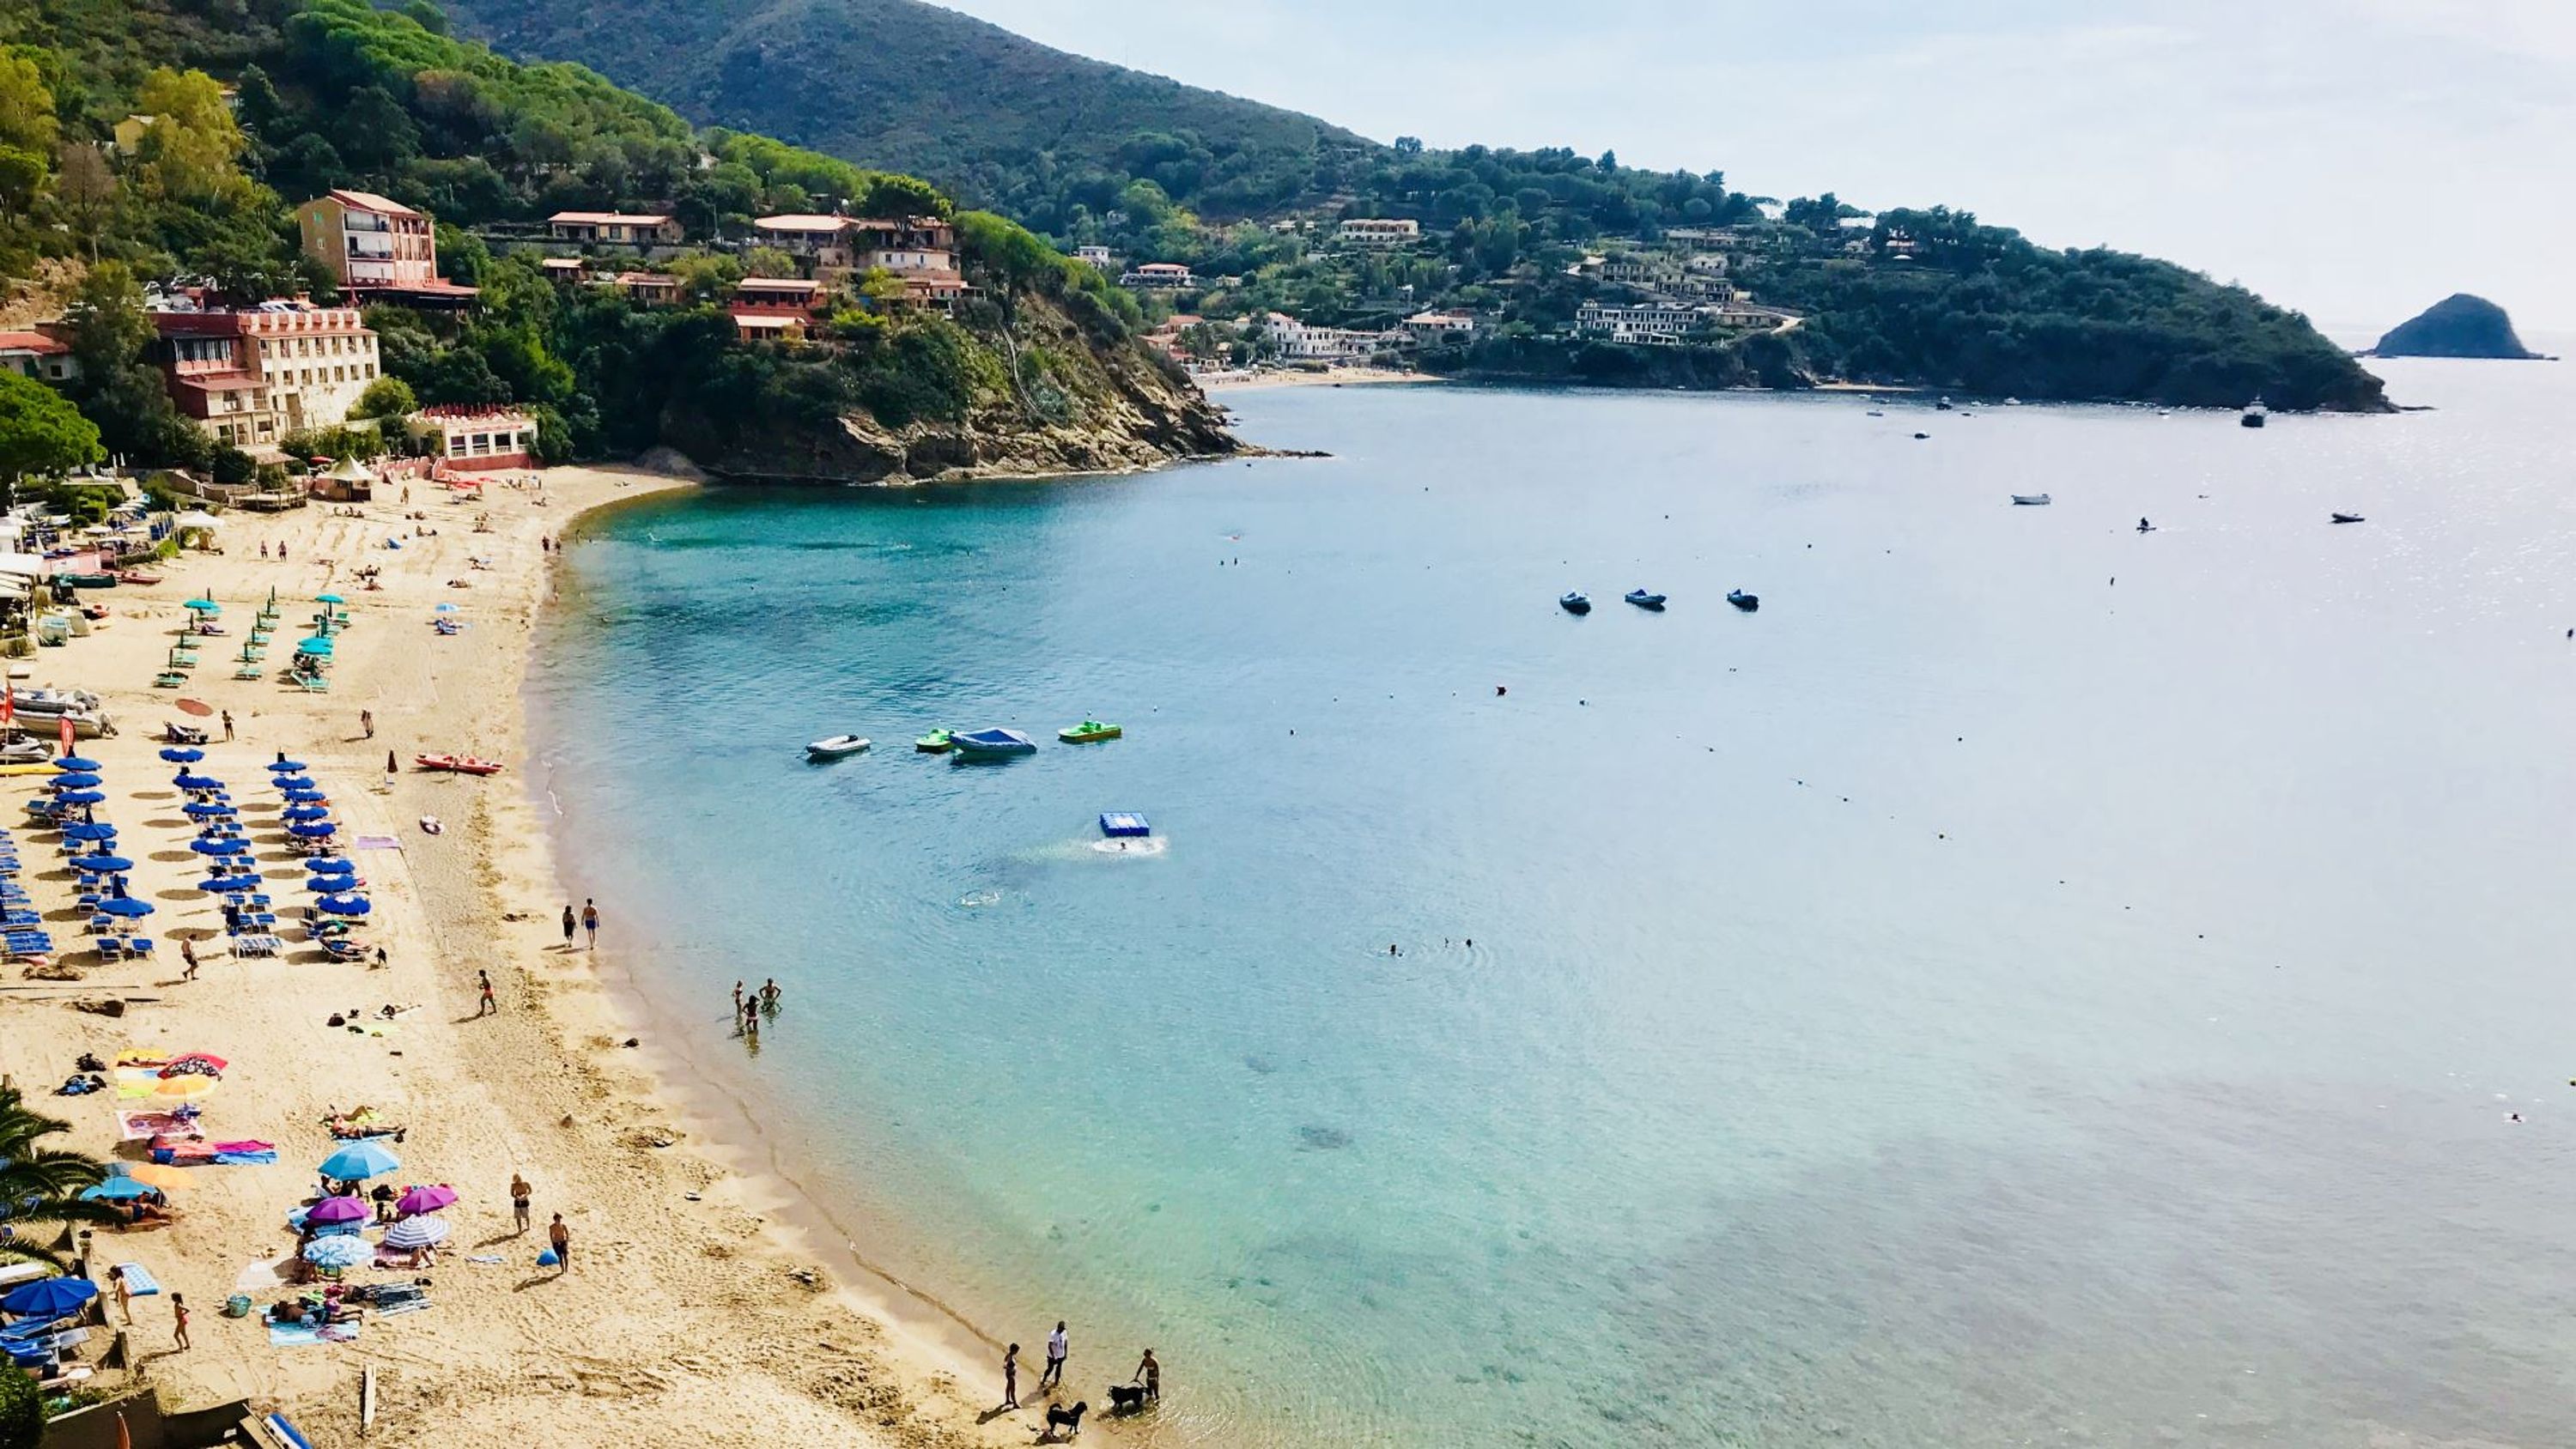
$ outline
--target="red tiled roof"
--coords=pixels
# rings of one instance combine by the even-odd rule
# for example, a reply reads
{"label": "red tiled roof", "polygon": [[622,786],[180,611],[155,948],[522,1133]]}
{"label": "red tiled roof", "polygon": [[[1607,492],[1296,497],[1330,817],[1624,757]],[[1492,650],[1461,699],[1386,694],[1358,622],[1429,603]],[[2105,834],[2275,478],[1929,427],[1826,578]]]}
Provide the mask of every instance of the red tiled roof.
{"label": "red tiled roof", "polygon": [[67,354],[70,349],[63,341],[40,332],[26,331],[0,331],[0,351],[24,351],[42,355]]}
{"label": "red tiled roof", "polygon": [[179,376],[173,380],[178,386],[210,392],[221,392],[245,390],[266,385],[266,380],[258,375],[245,372]]}
{"label": "red tiled roof", "polygon": [[403,217],[418,217],[419,213],[387,198],[373,193],[351,189],[333,188],[328,193],[329,197],[355,209]]}

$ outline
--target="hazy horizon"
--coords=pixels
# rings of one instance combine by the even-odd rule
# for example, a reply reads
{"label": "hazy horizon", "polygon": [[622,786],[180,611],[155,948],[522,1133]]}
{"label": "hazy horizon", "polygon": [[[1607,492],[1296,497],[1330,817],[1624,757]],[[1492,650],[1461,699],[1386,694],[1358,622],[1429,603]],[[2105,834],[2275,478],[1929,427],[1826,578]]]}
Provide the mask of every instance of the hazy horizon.
{"label": "hazy horizon", "polygon": [[2264,8],[2205,0],[2107,0],[2074,17],[2047,0],[1982,0],[1955,13],[1886,0],[1698,6],[1654,0],[1595,16],[1522,0],[1433,0],[1402,8],[1340,0],[940,0],[1052,46],[1306,113],[1382,140],[1412,134],[1432,145],[1565,146],[1656,169],[1723,170],[1737,189],[1784,198],[1829,190],[1870,209],[1946,202],[2059,247],[2102,244],[2163,257],[2249,287],[2342,333],[2384,330],[2454,291],[2499,302],[2526,332],[2576,331],[2576,281],[2549,244],[2576,225],[2576,197],[2520,187],[2576,174],[2576,6],[2553,0],[2283,0]]}

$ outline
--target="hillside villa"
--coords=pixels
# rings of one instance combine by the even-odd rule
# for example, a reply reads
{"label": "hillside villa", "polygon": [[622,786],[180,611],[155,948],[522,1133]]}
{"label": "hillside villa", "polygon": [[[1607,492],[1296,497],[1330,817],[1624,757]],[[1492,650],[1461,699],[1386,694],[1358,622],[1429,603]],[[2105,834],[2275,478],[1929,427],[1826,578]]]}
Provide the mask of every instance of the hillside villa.
{"label": "hillside villa", "polygon": [[1477,326],[1475,314],[1470,310],[1453,308],[1439,311],[1424,311],[1404,320],[1401,328],[1416,345],[1429,345],[1445,340],[1465,341],[1473,335]]}
{"label": "hillside villa", "polygon": [[449,282],[438,275],[434,236],[429,217],[374,193],[337,188],[295,209],[303,251],[329,269],[343,292],[364,300],[387,300],[427,306],[456,306],[472,301],[477,290]]}
{"label": "hillside villa", "polygon": [[1188,289],[1197,284],[1189,266],[1175,263],[1145,263],[1135,266],[1119,277],[1121,285],[1133,287],[1159,289]]}
{"label": "hillside villa", "polygon": [[67,342],[47,326],[59,331],[59,324],[41,324],[36,330],[15,330],[0,332],[0,369],[48,383],[61,383],[79,377],[78,365]]}
{"label": "hillside villa", "polygon": [[1405,334],[1313,326],[1285,314],[1270,311],[1260,321],[1257,334],[1283,358],[1292,361],[1349,362],[1366,360],[1391,343],[1402,339]]}
{"label": "hillside villa", "polygon": [[1340,221],[1335,232],[1335,240],[1342,245],[1369,248],[1388,248],[1414,245],[1421,239],[1420,222],[1408,219],[1359,218]]}
{"label": "hillside villa", "polygon": [[281,457],[277,444],[287,433],[339,425],[380,370],[378,341],[355,308],[318,308],[296,302],[270,302],[253,309],[216,311],[160,310],[150,314],[157,336],[150,353],[178,410],[219,441],[265,459]]}
{"label": "hillside villa", "polygon": [[548,218],[548,234],[552,240],[597,246],[640,247],[651,245],[676,245],[684,240],[684,231],[677,220],[667,215],[562,211]]}
{"label": "hillside villa", "polygon": [[1787,330],[1801,319],[1784,310],[1745,303],[1705,304],[1660,300],[1629,304],[1608,303],[1596,300],[1583,303],[1576,316],[1576,331],[1616,342],[1652,345],[1677,345],[1686,333],[1722,329]]}
{"label": "hillside villa", "polygon": [[804,278],[830,283],[868,269],[884,269],[902,280],[907,304],[948,309],[969,292],[956,260],[954,229],[950,223],[937,217],[914,217],[897,220],[846,217],[836,214],[784,214],[758,218],[753,224],[752,244],[778,249],[795,260]]}

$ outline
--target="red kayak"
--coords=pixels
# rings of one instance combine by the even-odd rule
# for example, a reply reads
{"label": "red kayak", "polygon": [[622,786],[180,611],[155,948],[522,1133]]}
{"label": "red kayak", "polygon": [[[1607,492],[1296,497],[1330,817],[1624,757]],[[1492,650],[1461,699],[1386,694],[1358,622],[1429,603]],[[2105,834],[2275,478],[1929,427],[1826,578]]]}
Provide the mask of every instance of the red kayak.
{"label": "red kayak", "polygon": [[442,754],[424,754],[416,756],[416,763],[421,769],[485,776],[498,774],[505,768],[502,764],[473,757]]}

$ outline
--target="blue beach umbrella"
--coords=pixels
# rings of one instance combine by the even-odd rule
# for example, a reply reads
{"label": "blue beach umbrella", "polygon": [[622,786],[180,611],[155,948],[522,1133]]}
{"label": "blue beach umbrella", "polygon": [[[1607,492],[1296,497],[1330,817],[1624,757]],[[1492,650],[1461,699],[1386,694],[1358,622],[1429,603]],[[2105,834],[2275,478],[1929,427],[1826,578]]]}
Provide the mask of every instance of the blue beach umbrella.
{"label": "blue beach umbrella", "polygon": [[251,854],[251,848],[247,841],[229,838],[201,838],[190,842],[190,850],[200,854],[219,857]]}
{"label": "blue beach umbrella", "polygon": [[101,841],[115,839],[117,827],[103,822],[73,822],[62,827],[62,834],[69,839],[87,841]]}
{"label": "blue beach umbrella", "polygon": [[99,854],[75,858],[71,863],[79,869],[95,873],[122,873],[134,869],[134,864],[131,860],[110,854]]}
{"label": "blue beach umbrella", "polygon": [[332,605],[343,605],[347,601],[341,596],[332,592],[325,592],[315,596],[314,601]]}
{"label": "blue beach umbrella", "polygon": [[221,605],[208,598],[193,598],[185,601],[184,608],[202,613],[221,613]]}
{"label": "blue beach umbrella", "polygon": [[155,907],[149,902],[130,896],[113,896],[101,902],[96,909],[107,914],[125,918],[137,918],[154,913]]}
{"label": "blue beach umbrella", "polygon": [[235,807],[215,801],[193,801],[182,807],[183,813],[192,818],[201,819],[231,818],[239,814]]}
{"label": "blue beach umbrella", "polygon": [[328,914],[352,916],[362,916],[370,913],[371,905],[366,897],[353,895],[328,895],[316,901],[316,908]]}
{"label": "blue beach umbrella", "polygon": [[[130,1200],[151,1195],[155,1189],[124,1175],[110,1177],[99,1184],[82,1191],[78,1196],[84,1200],[99,1201]],[[7,1307],[16,1296],[13,1292],[7,1299],[0,1299],[0,1307]]]}
{"label": "blue beach umbrella", "polygon": [[223,783],[220,779],[189,770],[183,769],[173,777],[172,783],[175,788],[187,791],[208,791],[222,788]]}
{"label": "blue beach umbrella", "polygon": [[205,751],[190,747],[169,747],[161,750],[158,755],[164,761],[183,764],[202,761]]}
{"label": "blue beach umbrella", "polygon": [[[33,1317],[58,1318],[76,1311],[99,1294],[97,1286],[85,1278],[55,1277],[24,1284],[0,1298],[0,1310]],[[82,1192],[83,1199],[100,1200],[101,1190],[108,1183]],[[152,1190],[142,1184],[134,1183],[144,1194]],[[109,1183],[133,1181],[126,1178],[112,1178]]]}
{"label": "blue beach umbrella", "polygon": [[257,890],[264,882],[257,875],[218,875],[207,878],[199,883],[200,889],[215,894],[232,894],[247,893]]}
{"label": "blue beach umbrella", "polygon": [[304,863],[308,871],[317,873],[355,870],[354,862],[344,857],[324,855],[307,858]]}
{"label": "blue beach umbrella", "polygon": [[288,832],[301,838],[314,839],[326,838],[336,833],[336,826],[326,821],[294,823],[288,827]]}
{"label": "blue beach umbrella", "polygon": [[372,1139],[362,1139],[347,1144],[323,1160],[318,1169],[322,1176],[337,1180],[357,1180],[392,1172],[400,1167],[399,1160],[387,1149]]}
{"label": "blue beach umbrella", "polygon": [[274,775],[301,774],[308,768],[305,762],[288,759],[279,759],[271,762],[267,767]]}
{"label": "blue beach umbrella", "polygon": [[283,798],[290,804],[317,804],[327,802],[328,797],[322,790],[305,785],[281,791]]}
{"label": "blue beach umbrella", "polygon": [[54,776],[48,782],[54,789],[94,789],[103,784],[103,779],[100,775],[83,771],[75,771]]}
{"label": "blue beach umbrella", "polygon": [[291,822],[309,821],[326,819],[329,813],[326,807],[316,804],[296,804],[288,807],[280,812],[281,818]]}
{"label": "blue beach umbrella", "polygon": [[324,657],[330,657],[334,652],[335,646],[332,640],[325,636],[317,635],[299,641],[297,651],[302,654]]}
{"label": "blue beach umbrella", "polygon": [[59,756],[54,762],[58,769],[72,771],[96,771],[104,768],[101,762],[77,755]]}
{"label": "blue beach umbrella", "polygon": [[304,1260],[323,1268],[345,1269],[373,1262],[375,1246],[354,1233],[341,1233],[316,1238],[301,1250]]}
{"label": "blue beach umbrella", "polygon": [[103,793],[93,789],[80,789],[61,792],[55,798],[58,803],[71,806],[83,806],[103,803],[106,799]]}

